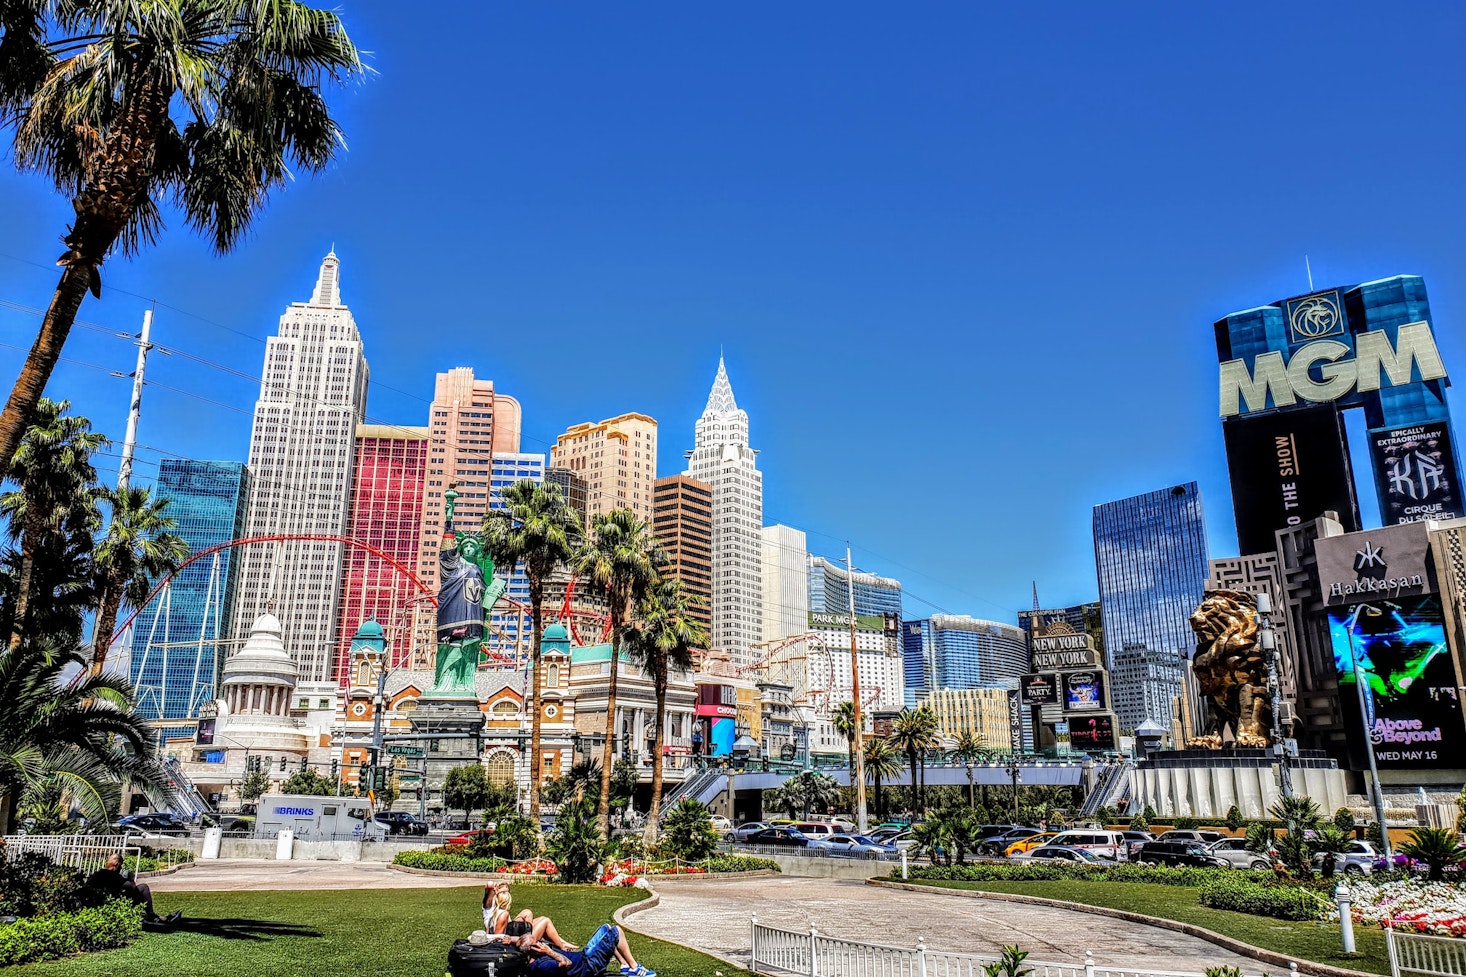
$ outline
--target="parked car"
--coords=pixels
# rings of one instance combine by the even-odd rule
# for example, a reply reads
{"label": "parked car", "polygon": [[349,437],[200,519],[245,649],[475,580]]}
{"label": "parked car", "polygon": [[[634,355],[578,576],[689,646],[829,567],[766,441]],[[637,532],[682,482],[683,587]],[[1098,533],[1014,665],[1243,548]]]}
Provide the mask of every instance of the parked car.
{"label": "parked car", "polygon": [[819,822],[808,821],[804,822],[798,822],[789,827],[799,832],[812,840],[817,840],[831,837],[837,834],[849,833],[847,830],[826,822]]}
{"label": "parked car", "polygon": [[1058,832],[1041,832],[1014,842],[1005,849],[1003,854],[1008,857],[1016,856],[1047,845],[1057,836]]}
{"label": "parked car", "polygon": [[1035,827],[1013,827],[1008,830],[989,837],[979,845],[979,851],[990,855],[1001,855],[1014,843],[1043,833],[1042,829]]}
{"label": "parked car", "polygon": [[494,829],[490,828],[484,828],[467,831],[452,837],[445,839],[444,845],[468,845],[477,837],[481,835],[487,836],[493,834]]}
{"label": "parked car", "polygon": [[746,842],[749,836],[773,826],[767,822],[761,821],[754,821],[741,824],[724,833],[724,840],[734,842]]}
{"label": "parked car", "polygon": [[1150,864],[1174,867],[1188,866],[1193,867],[1210,867],[1227,868],[1229,864],[1221,858],[1209,853],[1207,849],[1196,841],[1170,841],[1158,840],[1143,844],[1137,854],[1136,860],[1142,864]]}
{"label": "parked car", "polygon": [[1226,837],[1222,832],[1207,830],[1179,829],[1172,829],[1158,835],[1155,840],[1170,842],[1195,842],[1204,845],[1209,845]]}
{"label": "parked car", "polygon": [[908,829],[888,839],[881,843],[890,845],[899,851],[913,848],[917,845],[917,841],[912,830]]}
{"label": "parked car", "polygon": [[1129,858],[1133,860],[1140,846],[1146,842],[1157,840],[1150,831],[1134,830],[1123,830],[1121,834],[1125,841]]}
{"label": "parked car", "polygon": [[[1376,862],[1383,862],[1381,852],[1369,841],[1351,841],[1347,852],[1334,854],[1335,871],[1350,875],[1361,875],[1370,874],[1375,871]],[[1318,853],[1314,858],[1315,865],[1321,868],[1326,857],[1324,853]]]}
{"label": "parked car", "polygon": [[1270,868],[1272,863],[1271,857],[1277,853],[1264,854],[1247,850],[1245,838],[1232,837],[1234,838],[1224,838],[1207,846],[1207,851],[1212,855],[1224,861],[1233,868],[1243,869],[1262,870]]}
{"label": "parked car", "polygon": [[846,834],[841,833],[813,841],[807,846],[812,850],[817,850],[833,857],[849,857],[870,858],[895,857],[899,850],[893,846],[879,843],[866,836]]}
{"label": "parked car", "polygon": [[733,826],[731,821],[722,815],[714,814],[709,817],[713,828],[718,831],[726,831],[731,830]]}
{"label": "parked car", "polygon": [[1015,856],[1013,860],[1025,862],[1038,861],[1064,861],[1087,864],[1101,864],[1106,860],[1086,849],[1055,845],[1042,845],[1022,854]]}
{"label": "parked car", "polygon": [[770,827],[754,833],[746,838],[746,843],[753,845],[760,845],[804,848],[809,845],[810,839],[797,829],[790,827]]}
{"label": "parked car", "polygon": [[428,831],[428,826],[425,822],[419,821],[411,814],[407,812],[387,811],[375,814],[375,820],[387,826],[390,834],[395,835],[403,834],[419,836],[426,835]]}
{"label": "parked car", "polygon": [[1123,836],[1119,831],[1096,829],[1072,829],[1061,832],[1049,842],[1049,844],[1086,849],[1103,858],[1115,861],[1128,859],[1128,846]]}
{"label": "parked car", "polygon": [[118,820],[117,825],[120,831],[127,834],[135,834],[150,838],[185,835],[189,833],[189,825],[169,812],[128,816]]}

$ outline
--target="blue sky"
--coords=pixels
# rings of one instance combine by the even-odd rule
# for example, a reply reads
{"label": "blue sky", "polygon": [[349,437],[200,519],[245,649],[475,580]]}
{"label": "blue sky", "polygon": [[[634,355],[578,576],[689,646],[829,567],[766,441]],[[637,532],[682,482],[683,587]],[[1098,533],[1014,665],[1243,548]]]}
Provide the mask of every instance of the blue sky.
{"label": "blue sky", "polygon": [[[722,348],[765,475],[765,518],[807,529],[812,551],[839,557],[848,538],[860,567],[903,579],[909,617],[940,610],[1011,621],[1035,578],[1046,606],[1095,598],[1090,506],[1188,479],[1201,482],[1214,556],[1236,553],[1216,397],[1212,321],[1226,313],[1306,291],[1305,253],[1320,287],[1413,272],[1425,276],[1446,366],[1466,363],[1461,120],[1466,117],[1458,51],[1466,10],[1454,4],[1047,4],[556,4],[440,3],[419,20],[390,5],[345,2],[341,11],[378,74],[332,97],[351,146],[333,167],[278,194],[238,253],[216,258],[175,219],[158,247],[105,267],[105,300],[83,305],[83,320],[134,332],[150,298],[159,301],[155,340],[236,371],[238,376],[178,355],[150,361],[139,475],[162,455],[244,459],[264,342],[287,303],[308,298],[320,258],[334,243],[374,375],[367,413],[387,423],[422,423],[436,371],[468,364],[523,402],[526,451],[543,451],[567,425],[637,409],[661,421],[661,474],[679,472]],[[51,266],[70,207],[36,178],[0,173],[0,326],[8,345],[28,345],[57,276]],[[64,363],[50,387],[119,438],[126,408],[134,350],[125,340],[82,328],[69,343]],[[13,378],[21,353],[0,345],[0,372]]]}

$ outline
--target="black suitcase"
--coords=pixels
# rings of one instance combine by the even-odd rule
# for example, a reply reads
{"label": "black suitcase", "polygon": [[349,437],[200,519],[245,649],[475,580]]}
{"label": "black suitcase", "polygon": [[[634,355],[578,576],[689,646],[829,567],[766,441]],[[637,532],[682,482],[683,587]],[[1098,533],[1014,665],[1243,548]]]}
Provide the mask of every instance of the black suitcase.
{"label": "black suitcase", "polygon": [[522,977],[528,973],[528,956],[522,948],[498,940],[481,945],[474,945],[466,939],[458,939],[450,949],[447,962],[448,974],[452,977],[485,977],[492,972],[495,977]]}

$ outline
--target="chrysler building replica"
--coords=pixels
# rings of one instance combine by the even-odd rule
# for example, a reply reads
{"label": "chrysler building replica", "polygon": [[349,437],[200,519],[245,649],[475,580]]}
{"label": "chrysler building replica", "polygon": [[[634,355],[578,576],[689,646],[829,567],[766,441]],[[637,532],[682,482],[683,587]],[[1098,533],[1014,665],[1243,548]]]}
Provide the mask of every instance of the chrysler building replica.
{"label": "chrysler building replica", "polygon": [[[322,262],[311,301],[291,304],[280,319],[278,335],[267,339],[260,396],[254,414],[248,464],[252,482],[244,534],[249,537],[284,535],[345,535],[348,512],[356,425],[363,422],[369,376],[361,338],[351,312],[340,300],[339,261],[333,250]],[[267,613],[277,618],[285,649],[298,665],[300,682],[330,681],[344,548],[338,542],[293,540],[242,548],[233,620],[237,640],[246,637],[254,623]]]}
{"label": "chrysler building replica", "polygon": [[750,448],[748,414],[737,407],[722,357],[706,407],[695,426],[695,442],[685,474],[712,486],[712,582],[710,650],[726,651],[734,668],[753,664],[753,645],[762,639],[762,477],[756,466],[756,451]]}

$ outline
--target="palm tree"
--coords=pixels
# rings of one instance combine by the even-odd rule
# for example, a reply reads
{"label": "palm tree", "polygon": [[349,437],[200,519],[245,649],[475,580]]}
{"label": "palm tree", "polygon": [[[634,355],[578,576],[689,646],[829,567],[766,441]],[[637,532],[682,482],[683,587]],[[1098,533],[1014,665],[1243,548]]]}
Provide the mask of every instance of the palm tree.
{"label": "palm tree", "polygon": [[517,563],[521,565],[528,583],[532,628],[531,651],[531,745],[530,818],[537,827],[540,814],[540,789],[543,776],[541,750],[542,711],[540,707],[544,587],[557,569],[569,563],[581,544],[583,533],[579,513],[567,505],[557,486],[524,479],[507,487],[502,494],[504,508],[491,510],[485,516],[483,527],[486,545],[498,566],[509,574]]}
{"label": "palm tree", "polygon": [[988,754],[981,737],[968,728],[959,733],[954,747],[949,753],[950,758],[964,765],[969,783],[969,806],[976,808],[974,770],[974,765],[986,759]]}
{"label": "palm tree", "polygon": [[131,685],[116,674],[84,675],[68,677],[88,663],[80,649],[59,650],[40,642],[27,641],[0,656],[0,739],[0,831],[8,832],[20,796],[46,782],[57,784],[71,794],[83,815],[94,823],[107,823],[117,810],[121,784],[128,780],[160,800],[170,793],[168,775],[156,756],[150,729],[133,711]]}
{"label": "palm tree", "polygon": [[1413,830],[1410,839],[1400,847],[1400,853],[1427,865],[1429,882],[1442,881],[1444,877],[1444,868],[1448,865],[1460,865],[1466,858],[1466,848],[1463,848],[1454,832],[1443,828],[1420,827]]}
{"label": "palm tree", "polygon": [[14,157],[20,169],[39,172],[70,198],[76,217],[64,237],[63,270],[40,329],[0,419],[0,478],[6,473],[25,427],[29,424],[87,291],[101,297],[100,265],[118,246],[127,253],[153,242],[163,225],[159,201],[168,200],[223,255],[239,242],[272,189],[284,185],[294,170],[321,171],[344,142],[320,92],[324,82],[339,82],[364,72],[360,57],[335,13],[290,0],[160,0],[150,3],[113,3],[102,0],[13,0],[0,6],[0,32],[6,51],[0,62],[0,118],[15,120]]}
{"label": "palm tree", "polygon": [[90,420],[79,416],[66,416],[70,403],[42,398],[35,407],[34,422],[27,426],[11,460],[11,474],[17,488],[0,496],[0,513],[8,519],[8,536],[19,543],[20,560],[8,647],[19,645],[31,622],[34,579],[40,554],[59,555],[68,536],[83,532],[89,541],[95,517],[94,494],[95,473],[90,454],[109,443],[105,436],[91,431]]}
{"label": "palm tree", "polygon": [[705,647],[708,636],[702,624],[690,615],[700,598],[685,592],[682,581],[658,576],[640,606],[641,627],[627,629],[627,644],[630,660],[643,668],[652,678],[656,701],[652,792],[644,838],[648,845],[655,843],[658,829],[657,820],[663,786],[663,753],[667,691],[670,671],[686,674],[695,666],[693,649]]}
{"label": "palm tree", "polygon": [[590,590],[600,595],[607,603],[612,645],[610,674],[607,690],[605,740],[601,772],[602,780],[597,806],[597,828],[604,836],[609,828],[610,783],[614,764],[615,709],[623,632],[637,604],[646,594],[656,576],[656,567],[665,561],[648,524],[637,518],[631,510],[623,508],[595,516],[592,536],[575,556],[574,569]]}
{"label": "palm tree", "polygon": [[120,606],[124,600],[134,608],[146,600],[154,580],[172,574],[188,556],[188,548],[182,539],[170,532],[177,522],[163,513],[169,503],[167,499],[152,500],[149,488],[129,487],[118,491],[103,490],[102,496],[112,507],[112,517],[105,533],[96,546],[93,557],[99,599],[99,609],[93,635],[91,671],[94,675],[101,672],[109,649]]}
{"label": "palm tree", "polygon": [[894,720],[890,738],[893,746],[906,752],[910,764],[913,805],[918,812],[924,808],[923,798],[918,794],[918,775],[925,777],[921,761],[927,751],[937,743],[937,732],[938,722],[935,712],[927,705],[912,709],[903,710]]}
{"label": "palm tree", "polygon": [[867,776],[871,778],[875,791],[875,803],[879,817],[884,815],[882,788],[883,779],[894,777],[899,773],[902,765],[899,751],[884,738],[872,738],[864,743],[864,769]]}
{"label": "palm tree", "polygon": [[854,777],[855,761],[854,756],[858,734],[855,717],[855,710],[854,701],[847,700],[839,703],[831,714],[831,724],[836,732],[844,736],[847,740],[849,759],[848,767],[851,777]]}

